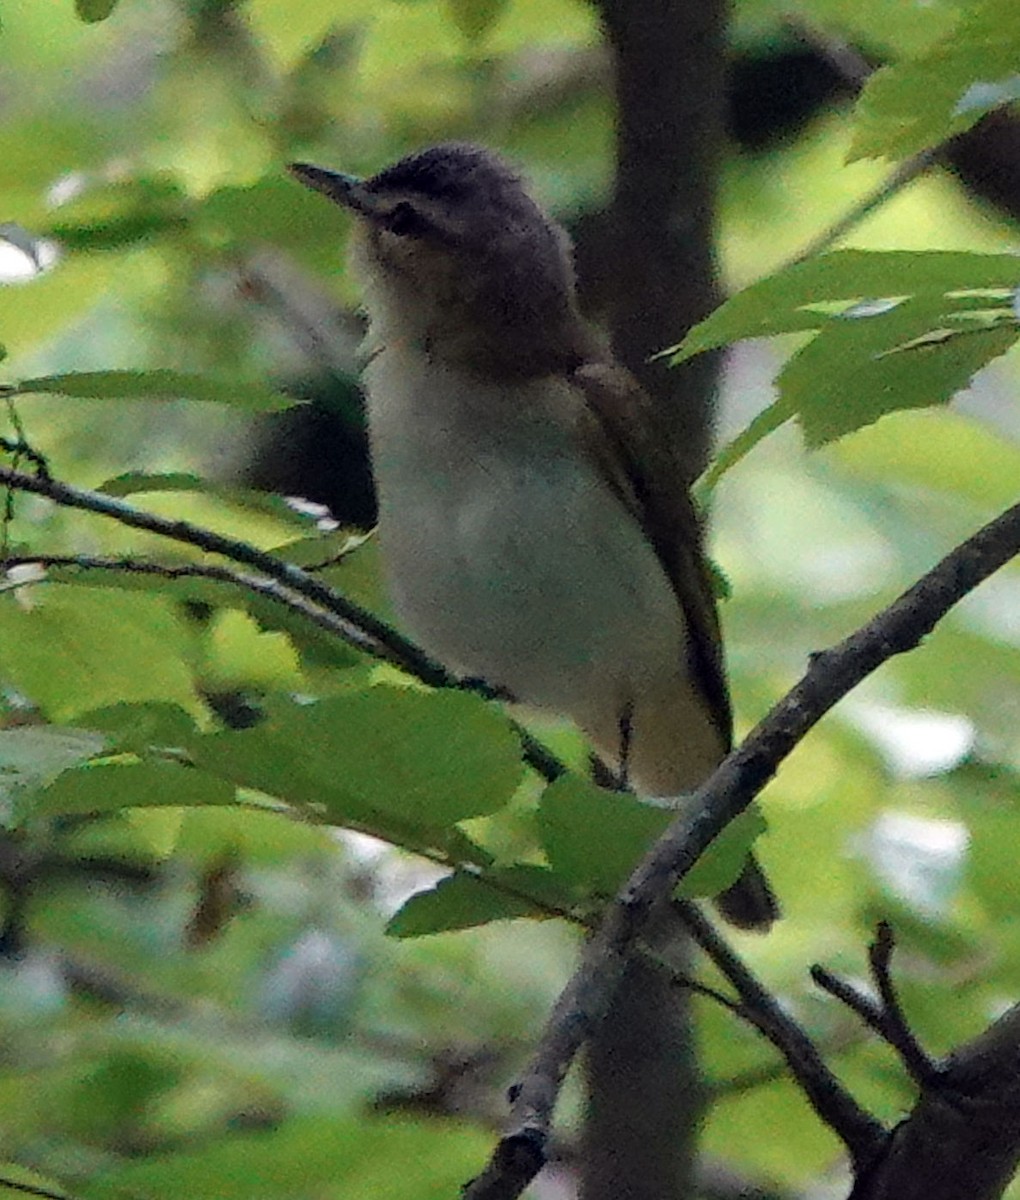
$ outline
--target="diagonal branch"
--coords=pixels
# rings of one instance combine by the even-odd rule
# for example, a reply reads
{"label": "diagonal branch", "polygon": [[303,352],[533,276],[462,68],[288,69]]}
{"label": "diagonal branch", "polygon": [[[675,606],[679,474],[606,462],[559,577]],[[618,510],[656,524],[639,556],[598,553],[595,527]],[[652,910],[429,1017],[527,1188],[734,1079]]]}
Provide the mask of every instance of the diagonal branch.
{"label": "diagonal branch", "polygon": [[[0,560],[0,568],[35,565],[47,569],[64,569],[155,576],[169,580],[190,579],[203,579],[226,584],[243,591],[249,591],[281,604],[326,631],[346,640],[350,624],[334,612],[310,600],[276,580],[214,564],[196,563],[164,563],[135,558],[110,556],[49,554],[11,555]],[[26,586],[34,586],[40,581],[34,578],[27,581]]]}
{"label": "diagonal branch", "polygon": [[426,682],[441,687],[456,684],[451,676],[429,658],[415,645],[402,637],[372,614],[356,605],[308,573],[269,552],[186,521],[170,519],[139,509],[118,498],[103,493],[75,487],[44,475],[33,475],[0,466],[0,485],[44,496],[62,506],[92,512],[133,528],[139,529],[218,555],[256,570],[339,617],[344,639],[357,648],[394,663]]}
{"label": "diagonal branch", "polygon": [[[602,923],[586,946],[579,966],[557,1002],[543,1032],[537,1050],[516,1091],[508,1129],[485,1173],[464,1188],[466,1200],[504,1200],[520,1195],[529,1180],[521,1170],[509,1190],[497,1164],[513,1146],[542,1147],[547,1138],[555,1102],[570,1062],[607,1010],[634,945],[648,925],[657,904],[667,897],[721,830],[750,804],[796,745],[838,701],[889,658],[913,649],[954,605],[1020,551],[1020,503],[991,522],[958,547],[874,619],[835,647],[813,656],[806,674],[694,793],[690,803],[652,847],[605,913]],[[860,1131],[847,1127],[840,1132],[852,1153]],[[543,1156],[532,1152],[528,1159],[537,1174]]]}
{"label": "diagonal branch", "polygon": [[[948,169],[976,200],[990,202],[1013,221],[1020,217],[1020,122],[1009,104],[986,113],[974,126],[936,145],[920,151],[898,164],[886,179],[854,205],[830,227],[818,235],[795,258],[794,262],[828,249],[879,208],[934,166]],[[800,11],[785,20],[790,30],[834,69],[851,95],[858,95],[874,71],[872,64],[851,44],[816,26]]]}
{"label": "diagonal branch", "polygon": [[887,1136],[884,1127],[860,1105],[827,1066],[813,1041],[731,949],[700,909],[688,902],[678,904],[683,922],[695,941],[711,959],[736,990],[741,999],[740,1014],[750,1021],[780,1051],[815,1112],[846,1144],[855,1168],[863,1169],[880,1150]]}
{"label": "diagonal branch", "polygon": [[[207,565],[194,565],[185,573],[216,579],[260,593],[301,613],[358,649],[389,662],[433,687],[458,687],[491,698],[499,698],[480,680],[458,680],[397,631],[305,570],[240,540],[231,538],[182,520],[171,520],[137,508],[117,498],[60,482],[43,473],[33,475],[0,466],[0,487],[42,495],[63,506],[96,513],[130,527],[140,529],[256,569],[264,578]],[[517,726],[526,762],[550,783],[566,771],[562,763],[524,729]],[[166,567],[133,560],[130,568],[124,559],[86,561],[71,555],[78,566],[154,573],[185,572],[184,567]],[[3,562],[60,562],[59,557],[24,556]]]}

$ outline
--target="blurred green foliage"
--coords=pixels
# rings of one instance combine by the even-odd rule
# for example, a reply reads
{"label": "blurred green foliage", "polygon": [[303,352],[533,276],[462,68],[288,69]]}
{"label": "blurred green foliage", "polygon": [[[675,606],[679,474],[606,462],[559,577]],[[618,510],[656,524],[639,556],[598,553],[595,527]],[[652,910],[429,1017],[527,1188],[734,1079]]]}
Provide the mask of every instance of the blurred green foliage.
{"label": "blurred green foliage", "polygon": [[[663,814],[569,776],[546,788],[522,766],[517,735],[500,709],[473,696],[429,691],[267,600],[215,581],[60,569],[43,582],[12,573],[0,593],[0,916],[0,1177],[88,1197],[450,1197],[484,1160],[507,1085],[569,969],[577,934],[555,916],[614,887]],[[307,566],[354,601],[385,615],[373,546],[238,484],[235,470],[265,435],[255,415],[291,402],[300,378],[355,373],[355,293],[340,267],[346,218],[286,179],[282,164],[297,157],[368,172],[413,147],[452,136],[482,139],[516,155],[568,223],[600,209],[611,185],[612,110],[594,10],[578,0],[10,0],[0,34],[2,249],[0,315],[8,440],[25,435],[57,477],[205,525]],[[891,7],[883,0],[811,0],[800,7],[807,23],[884,58],[855,115],[832,102],[785,147],[751,155],[732,146],[725,168],[719,254],[730,282],[753,283],[688,337],[690,351],[772,333],[813,339],[741,345],[725,379],[714,503],[715,551],[733,591],[723,610],[738,719],[745,728],[797,679],[809,653],[851,632],[975,527],[1015,500],[1020,463],[1015,360],[998,360],[950,410],[947,401],[1015,340],[1013,229],[975,208],[946,173],[922,179],[855,229],[852,249],[764,277],[876,184],[885,168],[845,154],[909,155],[1013,98],[1017,18],[1007,0]],[[1012,567],[971,597],[915,653],[889,663],[806,739],[765,794],[760,852],[788,913],[771,937],[738,945],[816,1037],[863,1102],[892,1122],[911,1105],[911,1091],[890,1055],[807,981],[811,961],[859,974],[873,921],[889,915],[904,947],[897,966],[907,1012],[936,1054],[980,1030],[1014,996],[1020,961],[1013,855],[1020,788],[1020,574]],[[838,1150],[759,1037],[698,998],[700,1050],[713,1093],[704,1146],[756,1179],[793,1191],[824,1176]],[[2,523],[5,554],[133,555],[182,565],[197,551],[20,493]],[[788,4],[743,0],[734,13],[733,46],[772,54],[787,36]],[[698,867],[695,895],[725,883],[762,823],[750,816]],[[584,749],[568,730],[536,729],[571,766],[584,766]],[[795,416],[813,453],[782,425]]]}

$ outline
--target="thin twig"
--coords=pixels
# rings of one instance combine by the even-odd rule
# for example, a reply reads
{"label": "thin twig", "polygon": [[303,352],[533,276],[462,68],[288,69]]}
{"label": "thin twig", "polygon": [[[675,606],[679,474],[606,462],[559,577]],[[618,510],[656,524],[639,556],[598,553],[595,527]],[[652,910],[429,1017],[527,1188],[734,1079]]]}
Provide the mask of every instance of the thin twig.
{"label": "thin twig", "polygon": [[[859,224],[936,164],[945,149],[945,144],[924,149],[902,162],[874,189],[855,203],[831,225],[813,238],[787,265],[793,265],[828,250]],[[799,16],[787,16],[786,23],[797,36],[826,59],[846,84],[855,91],[860,91],[874,70],[867,60],[846,42],[835,40],[827,33],[818,29]]]}
{"label": "thin twig", "polygon": [[[346,640],[348,625],[334,613],[319,605],[310,602],[303,596],[272,579],[213,564],[188,563],[169,564],[140,559],[111,556],[41,554],[37,555],[13,555],[0,560],[0,569],[35,564],[47,569],[62,568],[155,576],[171,580],[190,578],[207,579],[261,595],[288,608],[327,631]],[[35,586],[41,581],[31,580],[24,586]]]}
{"label": "thin twig", "polygon": [[[0,557],[0,570],[18,565],[37,564],[45,568],[65,568],[153,575],[173,580],[179,578],[204,578],[256,593],[287,608],[343,640],[350,642],[350,622],[320,603],[311,603],[296,589],[280,584],[277,580],[212,564],[195,563],[167,564],[132,558],[105,556],[41,554]],[[511,721],[521,742],[524,760],[549,783],[566,773],[564,764],[527,730],[517,722]],[[450,686],[477,692],[487,698],[497,698],[482,681],[450,679]],[[317,585],[346,605],[350,604],[342,596],[324,585]],[[398,663],[408,672],[417,674],[410,663]],[[435,681],[418,674],[420,679],[435,686]],[[31,580],[18,586],[34,585],[39,581]],[[394,644],[398,646],[402,640],[394,633]]]}
{"label": "thin twig", "polygon": [[838,219],[814,237],[786,263],[785,268],[805,261],[830,249],[864,220],[928,171],[938,160],[944,148],[940,146],[921,151],[909,158],[892,170],[886,178],[872,190],[856,202]]}
{"label": "thin twig", "polygon": [[875,939],[869,948],[869,962],[885,1015],[887,1024],[886,1037],[899,1054],[910,1075],[922,1088],[936,1083],[940,1075],[939,1067],[922,1047],[910,1028],[900,1003],[891,972],[891,961],[896,946],[892,925],[882,920],[878,925]]}
{"label": "thin twig", "polygon": [[850,982],[819,964],[814,964],[810,969],[811,980],[819,987],[849,1008],[865,1025],[884,1039],[885,1035],[883,1016],[880,1005],[870,996]]}
{"label": "thin twig", "polygon": [[16,402],[16,392],[12,385],[3,385],[0,389],[3,395],[9,420],[17,441],[12,443],[7,439],[0,439],[0,443],[7,452],[25,458],[33,464],[39,474],[46,478],[50,477],[49,465],[45,456],[34,448],[29,439]]}
{"label": "thin twig", "polygon": [[[46,458],[34,449],[28,440],[26,432],[16,405],[14,389],[8,385],[1,385],[0,392],[4,399],[10,423],[14,431],[16,441],[0,436],[0,449],[11,455],[12,465],[15,470],[19,467],[23,458],[28,459],[36,469],[37,474],[45,478],[49,477],[49,467]],[[10,544],[10,531],[15,515],[14,488],[8,485],[5,489],[3,514],[0,518],[0,557],[6,556]]]}
{"label": "thin twig", "polygon": [[891,962],[895,944],[892,927],[883,920],[878,925],[875,938],[869,947],[868,957],[872,976],[878,996],[877,1000],[846,980],[817,964],[811,968],[811,977],[817,985],[844,1004],[896,1051],[910,1076],[921,1089],[939,1087],[944,1074],[939,1064],[928,1055],[910,1028],[899,1000],[891,974]]}
{"label": "thin twig", "polygon": [[38,474],[44,478],[50,478],[48,462],[44,455],[37,451],[24,438],[20,432],[17,440],[12,440],[5,437],[0,437],[0,448],[6,453],[11,455],[16,467],[18,460],[23,458],[32,463]]}
{"label": "thin twig", "polygon": [[705,1088],[709,1109],[715,1101],[725,1097],[739,1095],[757,1088],[780,1081],[788,1076],[788,1068],[783,1057],[773,1057],[768,1061],[735,1073],[730,1076],[707,1081]]}
{"label": "thin twig", "polygon": [[736,1000],[717,989],[698,980],[683,974],[675,973],[670,969],[671,982],[680,988],[687,990],[711,1000],[741,1019],[760,1029],[756,1015],[751,1011],[741,1001]]}
{"label": "thin twig", "polygon": [[[522,1141],[541,1150],[548,1135],[554,1105],[571,1060],[609,1007],[635,942],[643,932],[659,900],[668,895],[722,829],[751,803],[797,744],[841,698],[888,659],[914,648],[955,604],[1020,551],[1020,503],[965,541],[864,627],[834,647],[813,656],[806,674],[714,771],[639,864],[584,949],[580,965],[558,999],[515,1096],[507,1132],[484,1173],[464,1189],[466,1200],[499,1200],[520,1195],[529,1179],[517,1170],[510,1188],[498,1167],[505,1152]],[[850,1149],[861,1153],[870,1135],[867,1118],[839,1132]],[[537,1173],[543,1159],[540,1152],[528,1158]]]}
{"label": "thin twig", "polygon": [[45,496],[63,506],[96,513],[130,527],[139,529],[216,554],[254,569],[319,605],[339,618],[343,639],[357,648],[394,663],[434,686],[456,686],[456,680],[415,646],[373,615],[298,567],[238,539],[230,538],[186,521],[169,519],[137,508],[116,497],[76,487],[54,479],[38,477],[0,466],[0,484]]}

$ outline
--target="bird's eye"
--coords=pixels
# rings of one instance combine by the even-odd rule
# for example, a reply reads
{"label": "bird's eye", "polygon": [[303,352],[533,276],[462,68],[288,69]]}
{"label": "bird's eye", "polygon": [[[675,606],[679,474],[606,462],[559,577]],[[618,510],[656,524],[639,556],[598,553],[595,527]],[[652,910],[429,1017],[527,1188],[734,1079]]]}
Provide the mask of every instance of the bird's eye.
{"label": "bird's eye", "polygon": [[400,201],[393,209],[387,218],[386,225],[391,232],[399,236],[420,236],[426,232],[430,226],[426,218],[411,204],[405,201]]}

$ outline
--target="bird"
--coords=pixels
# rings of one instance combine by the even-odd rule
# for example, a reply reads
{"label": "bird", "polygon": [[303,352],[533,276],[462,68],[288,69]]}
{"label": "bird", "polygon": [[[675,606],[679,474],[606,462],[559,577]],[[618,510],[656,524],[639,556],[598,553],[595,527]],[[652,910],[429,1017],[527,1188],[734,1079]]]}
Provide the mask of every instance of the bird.
{"label": "bird", "polygon": [[[366,179],[307,163],[289,164],[290,175],[354,215],[348,261],[361,286],[368,319],[364,380],[383,569],[398,622],[428,653],[459,677],[483,680],[501,696],[532,710],[570,719],[587,740],[605,775],[649,802],[677,807],[732,748],[732,717],[712,575],[705,556],[701,520],[660,429],[661,418],[647,393],[614,358],[579,311],[571,243],[565,229],[543,209],[514,164],[480,144],[448,142],[414,152]],[[724,918],[741,929],[767,930],[779,915],[778,900],[751,854],[737,880],[715,900]]]}

